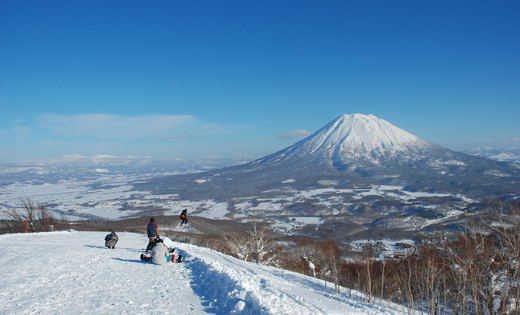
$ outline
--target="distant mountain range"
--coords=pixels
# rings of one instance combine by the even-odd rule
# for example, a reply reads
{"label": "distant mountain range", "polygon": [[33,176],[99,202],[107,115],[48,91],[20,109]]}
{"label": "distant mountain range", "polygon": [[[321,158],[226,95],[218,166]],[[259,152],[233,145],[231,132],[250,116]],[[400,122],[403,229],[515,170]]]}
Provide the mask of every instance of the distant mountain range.
{"label": "distant mountain range", "polygon": [[519,164],[520,164],[520,148],[513,147],[506,149],[497,149],[489,147],[485,147],[483,148],[478,148],[464,151],[464,153],[471,155],[483,157],[494,160],[501,161],[513,162]]}
{"label": "distant mountain range", "polygon": [[48,183],[52,184],[65,180],[88,181],[101,179],[109,177],[148,178],[167,175],[190,173],[195,173],[251,161],[254,157],[242,155],[229,157],[215,156],[206,156],[195,159],[173,159],[146,157],[142,158],[129,156],[121,157],[106,155],[97,155],[89,157],[74,154],[65,156],[60,158],[28,161],[0,162],[0,187],[14,183],[39,184]]}

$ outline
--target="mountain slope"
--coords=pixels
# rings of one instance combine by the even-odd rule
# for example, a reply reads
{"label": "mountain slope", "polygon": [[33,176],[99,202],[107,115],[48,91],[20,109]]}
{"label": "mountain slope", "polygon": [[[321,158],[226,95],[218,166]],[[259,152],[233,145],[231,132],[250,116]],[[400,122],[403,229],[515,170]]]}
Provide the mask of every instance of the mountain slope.
{"label": "mountain slope", "polygon": [[[0,314],[161,314],[387,314],[405,314],[378,304],[366,304],[354,293],[351,298],[345,293],[335,296],[333,286],[325,287],[322,281],[299,274],[242,261],[211,250],[181,243],[168,243],[179,249],[186,259],[183,263],[159,265],[140,262],[139,256],[148,241],[145,235],[130,233],[121,233],[115,251],[103,248],[105,232],[71,232],[0,235],[0,249],[3,254],[0,258],[0,286],[2,290],[0,296]],[[13,249],[13,243],[24,244]]]}

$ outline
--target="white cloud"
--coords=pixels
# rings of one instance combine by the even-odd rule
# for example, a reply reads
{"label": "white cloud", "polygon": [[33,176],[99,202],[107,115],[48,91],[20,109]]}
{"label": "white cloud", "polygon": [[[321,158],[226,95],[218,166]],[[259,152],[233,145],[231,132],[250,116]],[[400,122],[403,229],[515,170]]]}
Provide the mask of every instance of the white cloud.
{"label": "white cloud", "polygon": [[311,134],[308,130],[304,129],[297,129],[282,133],[277,135],[277,138],[288,139],[302,139],[307,137]]}
{"label": "white cloud", "polygon": [[125,117],[119,115],[97,114],[88,114],[67,116],[54,114],[46,114],[39,117],[37,122],[39,126],[52,130],[54,133],[65,137],[70,136],[87,136],[105,139],[131,139],[168,134],[173,131],[186,128],[191,129],[195,127],[201,123],[194,116],[188,115],[153,115]]}

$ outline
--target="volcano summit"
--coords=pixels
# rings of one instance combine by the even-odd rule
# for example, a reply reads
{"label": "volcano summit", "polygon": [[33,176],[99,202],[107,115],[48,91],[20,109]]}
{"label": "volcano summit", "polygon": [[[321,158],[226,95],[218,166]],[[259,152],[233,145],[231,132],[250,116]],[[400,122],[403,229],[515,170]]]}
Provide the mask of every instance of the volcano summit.
{"label": "volcano summit", "polygon": [[285,157],[289,159],[310,158],[317,162],[332,163],[348,164],[355,160],[372,162],[377,164],[381,159],[389,159],[399,157],[405,159],[409,157],[422,155],[426,151],[434,149],[434,145],[407,132],[394,126],[387,122],[372,115],[353,114],[355,115],[343,115],[337,118],[308,138],[272,156],[277,158]]}

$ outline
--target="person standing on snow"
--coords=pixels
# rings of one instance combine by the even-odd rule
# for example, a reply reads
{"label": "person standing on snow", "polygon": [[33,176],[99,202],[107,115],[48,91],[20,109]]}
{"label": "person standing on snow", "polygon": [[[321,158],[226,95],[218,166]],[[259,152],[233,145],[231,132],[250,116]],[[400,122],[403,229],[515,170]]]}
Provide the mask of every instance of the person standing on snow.
{"label": "person standing on snow", "polygon": [[151,259],[154,264],[164,264],[167,262],[167,258],[170,254],[169,253],[168,247],[165,245],[161,239],[158,239],[157,243],[153,248],[151,254]]}
{"label": "person standing on snow", "polygon": [[187,225],[187,209],[184,209],[181,214],[180,217],[181,221],[182,219],[180,226]]}
{"label": "person standing on snow", "polygon": [[152,217],[147,227],[147,231],[149,240],[149,242],[148,246],[150,246],[152,242],[155,238],[159,236],[159,232],[157,224],[154,222],[154,218]]}

